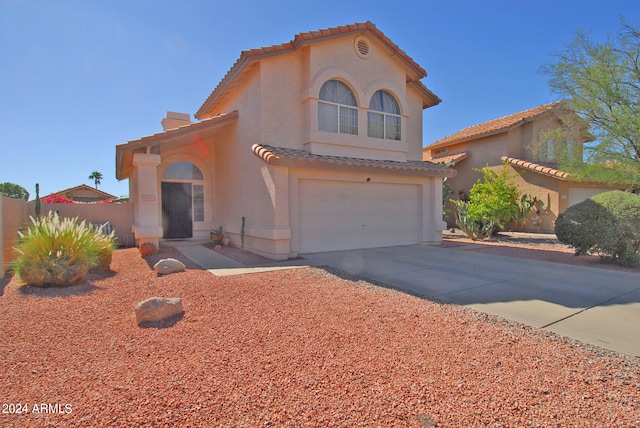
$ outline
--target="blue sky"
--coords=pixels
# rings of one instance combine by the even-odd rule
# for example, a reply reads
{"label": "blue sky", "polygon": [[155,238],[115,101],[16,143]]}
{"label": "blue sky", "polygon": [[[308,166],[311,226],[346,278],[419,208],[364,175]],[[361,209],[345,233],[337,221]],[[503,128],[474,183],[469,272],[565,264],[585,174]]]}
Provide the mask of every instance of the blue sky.
{"label": "blue sky", "polygon": [[96,169],[105,175],[99,189],[119,196],[128,194],[128,181],[118,182],[115,177],[115,145],[163,130],[159,122],[168,110],[193,114],[244,50],[288,41],[297,33],[370,20],[430,74],[422,81],[444,101],[439,105],[424,111],[424,146],[468,126],[557,100],[548,88],[547,79],[538,69],[574,39],[575,30],[582,29],[598,41],[618,32],[621,15],[632,25],[640,24],[640,2],[636,0],[562,0],[508,1],[504,0],[342,1],[327,0],[315,3],[303,1],[133,0],[0,0],[0,182],[11,181],[28,189],[34,197],[34,184],[39,181],[42,195],[82,184],[93,184],[87,177]]}

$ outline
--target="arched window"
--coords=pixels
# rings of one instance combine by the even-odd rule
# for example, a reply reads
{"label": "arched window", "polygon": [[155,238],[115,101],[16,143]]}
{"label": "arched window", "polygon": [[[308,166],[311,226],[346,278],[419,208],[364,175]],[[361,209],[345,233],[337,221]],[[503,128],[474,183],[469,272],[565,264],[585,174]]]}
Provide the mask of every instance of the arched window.
{"label": "arched window", "polygon": [[401,140],[401,122],[400,109],[398,103],[392,95],[385,91],[379,89],[373,96],[370,102],[368,116],[368,137],[379,138],[394,140]]}
{"label": "arched window", "polygon": [[318,107],[318,116],[319,130],[324,131],[349,134],[358,135],[358,111],[355,97],[349,87],[345,84],[337,80],[330,80],[325,82],[320,91]]}
{"label": "arched window", "polygon": [[203,180],[203,175],[199,168],[195,165],[190,162],[184,161],[180,161],[172,164],[167,168],[163,176],[164,179],[192,180]]}

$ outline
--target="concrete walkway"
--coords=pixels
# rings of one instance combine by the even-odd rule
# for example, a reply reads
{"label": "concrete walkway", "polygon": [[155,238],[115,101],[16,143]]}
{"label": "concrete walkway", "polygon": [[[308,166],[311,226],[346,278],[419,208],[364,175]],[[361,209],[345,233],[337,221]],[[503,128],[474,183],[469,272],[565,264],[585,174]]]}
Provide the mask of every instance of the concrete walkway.
{"label": "concrete walkway", "polygon": [[172,246],[179,250],[184,256],[208,271],[217,276],[225,276],[247,274],[305,267],[309,267],[308,260],[298,260],[268,263],[257,266],[247,266],[220,254],[199,244],[186,243],[174,244]]}
{"label": "concrete walkway", "polygon": [[177,247],[185,256],[216,275],[234,275],[300,267],[328,265],[382,283],[399,290],[438,301],[457,304],[547,330],[605,348],[635,356],[640,356],[640,275],[602,269],[574,266],[465,251],[460,249],[424,246],[408,246],[329,252],[303,255],[303,260],[248,267],[198,245],[186,245]]}

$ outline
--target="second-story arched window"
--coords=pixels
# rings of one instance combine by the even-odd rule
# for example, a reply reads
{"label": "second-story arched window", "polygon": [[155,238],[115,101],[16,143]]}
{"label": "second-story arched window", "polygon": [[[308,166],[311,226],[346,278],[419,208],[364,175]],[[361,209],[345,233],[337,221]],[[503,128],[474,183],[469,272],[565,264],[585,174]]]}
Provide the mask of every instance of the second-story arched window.
{"label": "second-story arched window", "polygon": [[401,122],[400,109],[398,104],[394,97],[389,93],[380,89],[373,96],[370,103],[368,115],[368,137],[396,140],[401,140]]}
{"label": "second-story arched window", "polygon": [[335,80],[326,81],[320,90],[318,106],[318,116],[319,130],[324,131],[349,134],[358,135],[358,111],[355,97],[349,87],[341,81]]}

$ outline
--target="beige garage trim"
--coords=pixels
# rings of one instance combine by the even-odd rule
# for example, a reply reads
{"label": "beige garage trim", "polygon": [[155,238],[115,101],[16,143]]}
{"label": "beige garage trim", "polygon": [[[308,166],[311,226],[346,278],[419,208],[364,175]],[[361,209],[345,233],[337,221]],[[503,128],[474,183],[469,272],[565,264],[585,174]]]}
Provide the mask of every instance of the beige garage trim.
{"label": "beige garage trim", "polygon": [[299,180],[299,253],[304,253],[417,244],[420,238],[419,185],[407,184],[310,180]]}

